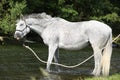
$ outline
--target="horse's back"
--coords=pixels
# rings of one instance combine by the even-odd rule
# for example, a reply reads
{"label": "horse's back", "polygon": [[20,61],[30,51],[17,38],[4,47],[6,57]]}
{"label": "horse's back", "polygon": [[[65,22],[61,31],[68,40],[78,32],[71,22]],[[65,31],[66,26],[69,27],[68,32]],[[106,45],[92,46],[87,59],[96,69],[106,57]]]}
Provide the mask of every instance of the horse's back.
{"label": "horse's back", "polygon": [[110,27],[106,24],[105,23],[94,20],[91,20],[87,22],[88,24],[86,25],[89,25],[89,30],[90,28],[94,30],[94,29],[103,31],[107,31],[105,32],[110,31],[111,32],[112,31]]}
{"label": "horse's back", "polygon": [[59,30],[59,28],[67,29],[66,30],[68,29],[69,30],[74,30],[79,29],[79,31],[84,31],[88,30],[89,31],[94,31],[92,32],[96,31],[99,32],[97,31],[104,32],[112,32],[111,28],[106,24],[102,22],[94,20],[87,21],[77,22],[70,22],[63,19],[59,19],[61,20],[55,24],[59,24],[59,26],[57,26]]}

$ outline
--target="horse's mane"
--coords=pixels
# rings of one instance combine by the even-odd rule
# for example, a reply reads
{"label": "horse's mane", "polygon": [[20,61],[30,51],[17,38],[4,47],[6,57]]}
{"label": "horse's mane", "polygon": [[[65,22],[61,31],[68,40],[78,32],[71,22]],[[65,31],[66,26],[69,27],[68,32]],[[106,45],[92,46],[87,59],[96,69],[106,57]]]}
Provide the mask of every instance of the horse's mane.
{"label": "horse's mane", "polygon": [[[59,17],[52,17],[52,16],[47,14],[44,12],[42,13],[35,13],[27,15],[24,15],[23,18],[24,19],[32,18],[39,19],[53,19],[57,21],[61,20],[65,22],[66,20],[63,19]],[[21,18],[17,20],[18,23],[20,19],[22,19],[22,18]]]}
{"label": "horse's mane", "polygon": [[46,19],[44,18],[48,19],[52,18],[52,16],[47,14],[44,12],[42,13],[37,13],[26,15],[24,17],[25,19],[30,18],[42,19]]}

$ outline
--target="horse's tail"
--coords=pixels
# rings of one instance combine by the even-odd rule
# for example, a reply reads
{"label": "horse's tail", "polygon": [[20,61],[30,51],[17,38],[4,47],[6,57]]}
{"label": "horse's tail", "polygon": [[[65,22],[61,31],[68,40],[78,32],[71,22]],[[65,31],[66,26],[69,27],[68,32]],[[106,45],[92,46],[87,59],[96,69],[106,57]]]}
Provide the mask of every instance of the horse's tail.
{"label": "horse's tail", "polygon": [[101,64],[102,72],[103,76],[108,76],[109,75],[110,65],[111,58],[112,50],[112,34],[111,32],[107,43],[103,51],[103,55],[101,60]]}

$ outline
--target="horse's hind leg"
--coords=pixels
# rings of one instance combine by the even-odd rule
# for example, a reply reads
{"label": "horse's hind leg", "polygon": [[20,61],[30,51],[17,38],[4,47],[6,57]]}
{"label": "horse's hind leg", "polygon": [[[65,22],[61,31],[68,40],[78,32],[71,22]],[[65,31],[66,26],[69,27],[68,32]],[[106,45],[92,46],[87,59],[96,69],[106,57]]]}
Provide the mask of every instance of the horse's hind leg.
{"label": "horse's hind leg", "polygon": [[[59,63],[59,48],[57,48],[55,52],[54,58],[54,62],[57,63]],[[55,65],[57,70],[59,71],[59,66]]]}
{"label": "horse's hind leg", "polygon": [[54,58],[54,62],[57,63],[59,62],[59,48],[57,48],[55,52]]}
{"label": "horse's hind leg", "polygon": [[102,51],[98,46],[99,45],[93,45],[92,43],[92,47],[94,52],[94,58],[95,64],[94,69],[92,73],[93,75],[98,76],[99,76],[101,71],[101,67],[100,62],[101,64]]}

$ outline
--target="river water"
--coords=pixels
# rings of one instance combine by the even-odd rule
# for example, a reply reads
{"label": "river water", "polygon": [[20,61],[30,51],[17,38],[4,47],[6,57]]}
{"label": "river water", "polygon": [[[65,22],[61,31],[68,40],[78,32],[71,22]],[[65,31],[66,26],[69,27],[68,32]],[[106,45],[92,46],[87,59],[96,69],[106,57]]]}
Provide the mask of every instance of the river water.
{"label": "river water", "polygon": [[[44,64],[38,61],[32,53],[28,50],[23,47],[24,46],[18,45],[1,45],[0,48],[0,80],[84,80],[84,78],[91,76],[90,73],[92,70],[94,66],[94,62],[93,58],[89,60],[89,61],[82,65],[78,67],[71,69],[64,68],[60,67],[60,73],[56,72],[55,66],[53,64],[51,69],[52,71],[51,73],[47,73],[45,70],[46,64]],[[68,65],[74,65],[82,61],[87,58],[91,55],[92,55],[92,52],[91,48],[87,48],[79,51],[72,51],[60,50],[60,63]],[[117,73],[120,73],[120,48],[114,48],[112,57],[111,66],[110,75]],[[39,57],[40,56],[43,60],[47,60],[47,55],[48,51],[47,50],[47,46],[41,45],[30,45],[31,48],[35,50]]]}

